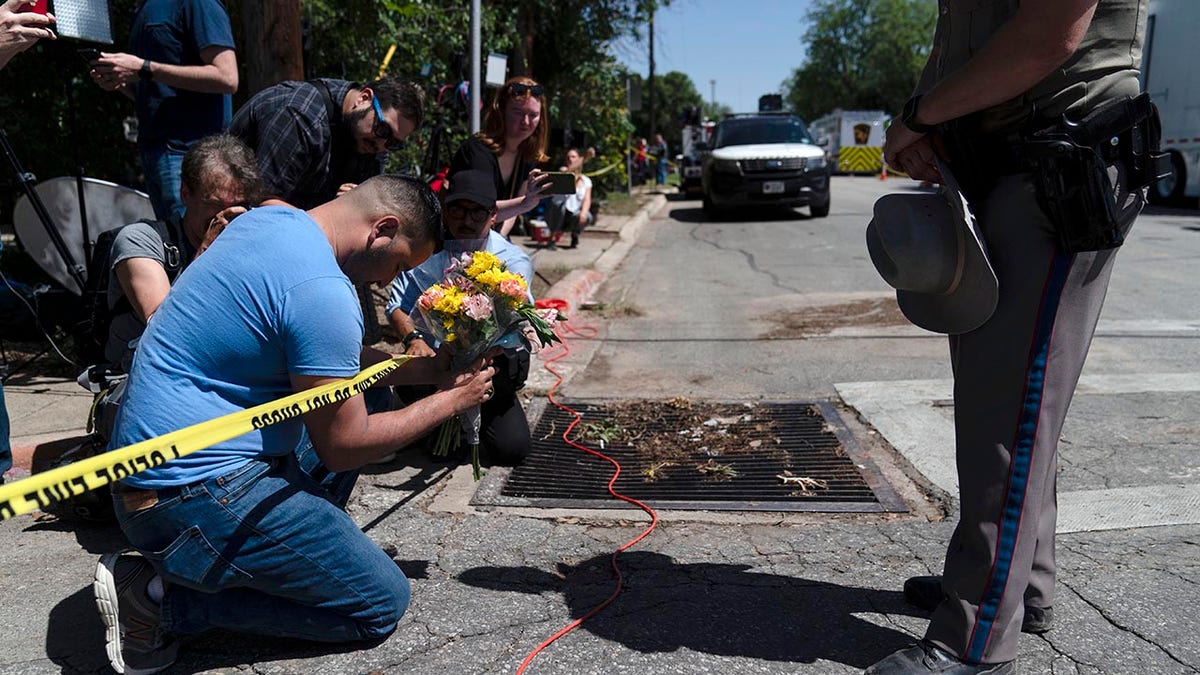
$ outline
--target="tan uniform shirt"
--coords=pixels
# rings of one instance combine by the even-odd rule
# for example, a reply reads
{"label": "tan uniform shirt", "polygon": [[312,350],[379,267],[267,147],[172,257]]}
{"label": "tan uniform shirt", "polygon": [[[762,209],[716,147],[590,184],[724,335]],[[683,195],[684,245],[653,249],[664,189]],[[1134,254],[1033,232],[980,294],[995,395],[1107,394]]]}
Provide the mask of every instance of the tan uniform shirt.
{"label": "tan uniform shirt", "polygon": [[[980,130],[986,132],[1015,130],[1034,114],[1040,119],[1053,121],[1069,110],[1076,119],[1104,102],[1123,96],[1135,96],[1140,92],[1139,76],[1148,0],[1099,0],[1093,19],[1082,41],[1072,57],[1057,70],[1021,96],[986,110],[980,116]],[[965,64],[1018,9],[1019,0],[939,0],[939,12],[932,56],[917,90],[924,91]],[[1039,2],[1057,0],[1025,0]]]}

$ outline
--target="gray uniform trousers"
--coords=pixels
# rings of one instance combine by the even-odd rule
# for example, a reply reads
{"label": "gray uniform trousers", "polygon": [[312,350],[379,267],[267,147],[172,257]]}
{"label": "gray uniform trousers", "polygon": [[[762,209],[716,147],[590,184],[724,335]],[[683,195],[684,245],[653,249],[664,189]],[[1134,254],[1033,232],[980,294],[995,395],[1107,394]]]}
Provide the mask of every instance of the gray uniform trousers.
{"label": "gray uniform trousers", "polygon": [[[1052,226],[1038,206],[1029,175],[1004,175],[986,198],[973,204],[999,283],[999,301],[994,314],[980,329],[950,338],[954,385],[957,466],[960,486],[960,520],[948,546],[943,579],[944,600],[934,613],[925,637],[970,663],[989,663],[1015,659],[1025,603],[1046,608],[1054,602],[1057,441],[1098,320],[1117,250],[1068,254],[1058,251]],[[1131,224],[1142,205],[1142,194],[1117,191]]]}

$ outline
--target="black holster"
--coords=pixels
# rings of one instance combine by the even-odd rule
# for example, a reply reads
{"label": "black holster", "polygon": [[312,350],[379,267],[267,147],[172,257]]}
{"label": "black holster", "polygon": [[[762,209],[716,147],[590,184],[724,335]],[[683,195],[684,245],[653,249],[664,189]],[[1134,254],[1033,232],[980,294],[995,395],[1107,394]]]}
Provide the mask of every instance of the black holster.
{"label": "black holster", "polygon": [[1101,106],[1077,122],[1064,116],[1051,125],[1036,125],[1036,131],[1001,136],[973,134],[968,117],[963,123],[947,125],[946,144],[952,166],[956,166],[965,193],[969,200],[985,197],[1001,175],[1030,173],[1039,204],[1054,226],[1062,251],[1069,253],[1102,250],[1120,246],[1138,209],[1125,208],[1124,197],[1170,174],[1169,156],[1159,151],[1161,128],[1158,111],[1145,93],[1135,97],[1124,97]]}

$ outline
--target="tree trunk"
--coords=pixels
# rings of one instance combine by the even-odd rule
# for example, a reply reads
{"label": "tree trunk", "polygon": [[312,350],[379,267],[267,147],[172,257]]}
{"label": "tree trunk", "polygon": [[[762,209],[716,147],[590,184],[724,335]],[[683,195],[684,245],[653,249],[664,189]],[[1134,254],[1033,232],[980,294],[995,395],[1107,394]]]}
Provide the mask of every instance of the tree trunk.
{"label": "tree trunk", "polygon": [[300,80],[304,78],[301,26],[300,0],[277,0],[270,2],[261,2],[257,0],[239,0],[237,4],[240,11],[243,30],[242,48],[238,56],[244,68],[244,78],[240,87],[247,97],[262,89],[285,80]]}

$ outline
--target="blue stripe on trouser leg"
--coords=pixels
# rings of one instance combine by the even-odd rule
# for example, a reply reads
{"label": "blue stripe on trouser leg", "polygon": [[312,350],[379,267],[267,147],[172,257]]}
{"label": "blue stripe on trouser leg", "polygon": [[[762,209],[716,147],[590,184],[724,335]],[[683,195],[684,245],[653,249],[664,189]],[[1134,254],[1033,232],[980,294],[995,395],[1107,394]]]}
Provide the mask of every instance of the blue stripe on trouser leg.
{"label": "blue stripe on trouser leg", "polygon": [[1008,578],[1022,517],[1032,455],[1038,427],[1052,333],[1059,302],[1070,268],[1072,256],[1061,252],[1056,252],[1037,319],[1037,325],[1031,350],[1021,411],[1010,463],[1010,474],[1000,521],[995,561],[981,600],[964,660],[974,663],[981,662],[1003,597]]}

